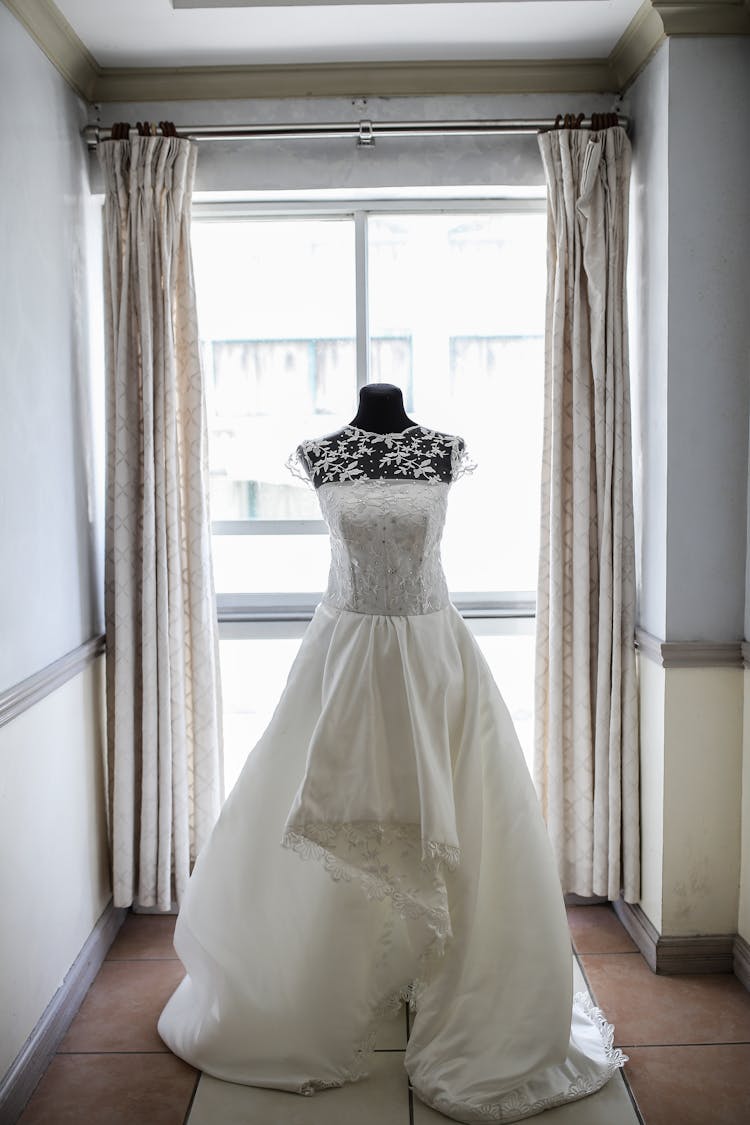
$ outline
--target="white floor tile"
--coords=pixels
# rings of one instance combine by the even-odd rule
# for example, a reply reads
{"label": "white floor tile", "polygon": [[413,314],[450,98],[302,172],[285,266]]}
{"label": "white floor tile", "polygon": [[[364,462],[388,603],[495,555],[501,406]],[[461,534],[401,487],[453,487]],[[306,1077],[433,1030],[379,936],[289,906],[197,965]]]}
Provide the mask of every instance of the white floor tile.
{"label": "white floor tile", "polygon": [[223,1082],[202,1074],[188,1120],[188,1125],[409,1125],[408,1090],[402,1053],[385,1052],[373,1055],[369,1078],[336,1089],[321,1091],[309,1097]]}
{"label": "white floor tile", "polygon": [[[633,1107],[621,1075],[617,1073],[602,1089],[587,1097],[546,1111],[528,1119],[530,1123],[537,1122],[541,1125],[638,1125],[638,1118]],[[446,1117],[425,1105],[414,1094],[414,1125],[446,1125]]]}
{"label": "white floor tile", "polygon": [[[205,1075],[201,1077],[187,1125],[409,1125],[408,1094],[402,1051],[406,1044],[406,1023],[403,1005],[398,1013],[383,1022],[377,1033],[376,1053],[373,1057],[370,1076],[361,1082],[308,1097],[222,1082]],[[638,1120],[621,1074],[617,1074],[603,1089],[588,1097],[548,1111],[529,1120],[545,1125],[637,1125]],[[445,1125],[449,1119],[425,1105],[414,1095],[414,1125]],[[573,992],[588,991],[578,960],[573,958]]]}

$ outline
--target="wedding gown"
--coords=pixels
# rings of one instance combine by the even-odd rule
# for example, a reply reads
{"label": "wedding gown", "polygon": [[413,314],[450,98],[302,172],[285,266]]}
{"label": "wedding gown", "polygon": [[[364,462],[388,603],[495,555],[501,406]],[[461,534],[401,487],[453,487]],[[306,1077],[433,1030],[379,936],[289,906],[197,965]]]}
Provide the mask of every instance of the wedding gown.
{"label": "wedding gown", "polygon": [[219,1079],[307,1094],[364,1077],[376,1027],[385,1014],[408,998],[415,1010],[404,1063],[417,1097],[457,1121],[515,1121],[598,1090],[626,1059],[612,1046],[613,1030],[584,993],[573,998],[570,940],[556,867],[537,800],[510,717],[474,638],[449,600],[439,554],[450,484],[467,466],[462,440],[414,425],[401,433],[381,436],[347,426],[338,436],[303,443],[297,452],[330,529],[332,559],[328,590],[311,621],[270,724],[250,756],[192,873],[175,929],[175,947],[188,972],[159,1017],[159,1033],[174,1053]]}

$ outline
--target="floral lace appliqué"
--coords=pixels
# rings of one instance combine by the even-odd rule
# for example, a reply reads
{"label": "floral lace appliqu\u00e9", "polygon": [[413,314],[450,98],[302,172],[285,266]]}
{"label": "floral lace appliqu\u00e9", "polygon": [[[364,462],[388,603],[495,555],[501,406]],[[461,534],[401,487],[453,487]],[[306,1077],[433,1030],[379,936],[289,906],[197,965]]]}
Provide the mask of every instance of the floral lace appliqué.
{"label": "floral lace appliqu\u00e9", "polygon": [[340,483],[369,479],[395,479],[449,483],[472,469],[473,464],[468,457],[463,438],[415,426],[394,434],[376,434],[347,425],[336,434],[303,442],[287,463],[294,475],[311,481],[316,488],[325,483]]}

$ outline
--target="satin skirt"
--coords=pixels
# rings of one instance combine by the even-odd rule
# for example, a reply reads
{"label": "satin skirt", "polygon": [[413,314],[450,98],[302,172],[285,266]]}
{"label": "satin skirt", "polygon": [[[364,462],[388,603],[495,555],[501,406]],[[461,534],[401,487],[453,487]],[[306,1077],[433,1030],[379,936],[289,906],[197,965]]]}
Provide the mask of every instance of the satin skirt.
{"label": "satin skirt", "polygon": [[379,1021],[405,998],[415,1009],[404,1063],[415,1092],[423,1101],[458,1121],[515,1121],[598,1090],[625,1060],[612,1045],[612,1029],[585,995],[572,996],[572,951],[557,871],[535,792],[508,711],[471,633],[453,606],[422,616],[360,615],[322,603],[313,616],[270,724],[249,757],[191,876],[175,929],[175,947],[188,973],[161,1013],[158,1031],[173,1053],[219,1079],[307,1094],[364,1077]]}

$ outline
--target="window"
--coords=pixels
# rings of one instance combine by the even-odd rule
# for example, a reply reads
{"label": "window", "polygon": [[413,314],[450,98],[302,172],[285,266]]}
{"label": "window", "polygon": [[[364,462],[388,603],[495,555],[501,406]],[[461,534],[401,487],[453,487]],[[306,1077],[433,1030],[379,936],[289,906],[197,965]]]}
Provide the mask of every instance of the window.
{"label": "window", "polygon": [[467,614],[506,697],[528,751],[533,667],[533,603],[537,565],[542,415],[546,229],[543,200],[467,201],[433,204],[311,205],[273,213],[211,205],[196,208],[193,241],[199,319],[208,395],[210,476],[216,582],[222,633],[222,670],[225,683],[228,788],[268,717],[267,707],[277,699],[305,624],[326,585],[329,553],[327,538],[313,491],[288,473],[285,460],[302,438],[329,433],[350,421],[356,411],[358,388],[367,382],[394,382],[403,389],[407,412],[419,423],[464,436],[478,467],[475,477],[453,489],[442,554],[454,602]]}
{"label": "window", "polygon": [[307,613],[325,587],[328,549],[314,494],[287,472],[285,460],[301,438],[331,432],[350,420],[356,410],[357,388],[367,381],[396,382],[404,391],[407,411],[424,425],[464,435],[479,466],[472,485],[454,490],[444,546],[445,567],[457,605],[478,612],[529,604],[535,587],[541,428],[545,259],[545,218],[538,201],[502,205],[402,212],[392,210],[270,215],[249,213],[196,220],[193,235],[199,315],[209,397],[211,498],[215,532],[215,568],[220,604],[234,614]]}

